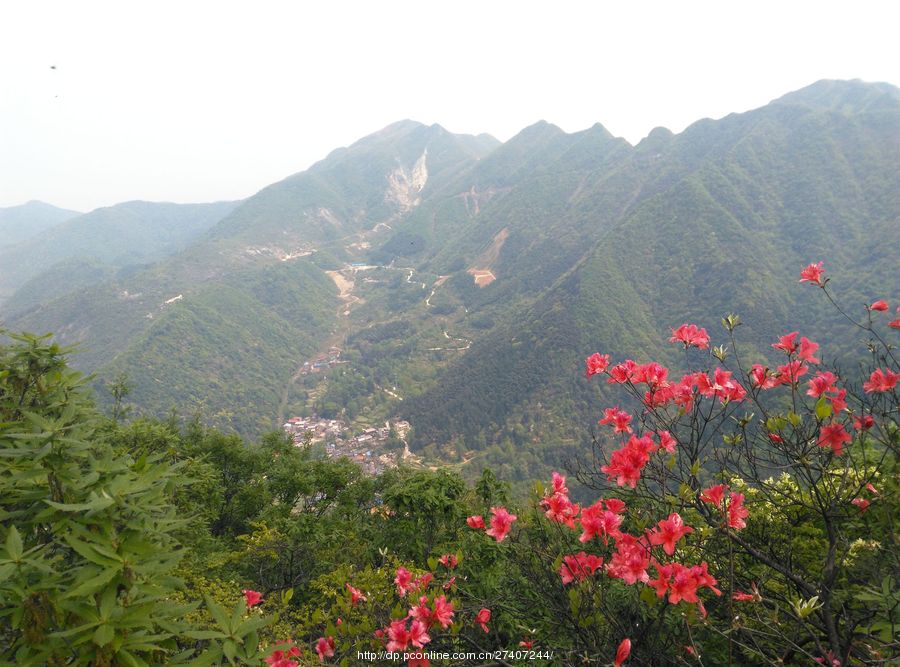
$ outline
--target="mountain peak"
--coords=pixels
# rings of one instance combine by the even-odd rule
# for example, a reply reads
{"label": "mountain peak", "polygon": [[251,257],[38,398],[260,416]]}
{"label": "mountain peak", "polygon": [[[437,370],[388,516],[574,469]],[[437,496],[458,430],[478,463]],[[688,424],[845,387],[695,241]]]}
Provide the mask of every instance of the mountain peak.
{"label": "mountain peak", "polygon": [[774,100],[772,104],[788,104],[805,106],[823,110],[845,112],[857,112],[883,108],[897,108],[900,104],[900,88],[884,82],[866,82],[859,79],[847,80],[835,80],[823,79],[801,89],[789,93]]}

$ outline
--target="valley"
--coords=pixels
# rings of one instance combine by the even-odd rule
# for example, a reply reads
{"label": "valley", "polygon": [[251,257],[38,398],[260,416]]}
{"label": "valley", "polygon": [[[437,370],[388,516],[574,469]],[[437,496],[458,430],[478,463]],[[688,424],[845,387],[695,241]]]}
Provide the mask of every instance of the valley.
{"label": "valley", "polygon": [[[898,262],[900,93],[882,84],[824,81],[749,112],[699,121],[678,135],[659,130],[633,146],[597,125],[571,135],[546,122],[534,123],[503,144],[485,135],[458,135],[409,120],[396,123],[237,203],[190,208],[125,205],[59,222],[133,231],[120,235],[120,255],[106,254],[98,265],[65,253],[75,232],[38,229],[48,260],[34,259],[31,283],[13,278],[0,311],[7,329],[54,332],[61,345],[78,344],[75,365],[95,375],[97,398],[109,404],[108,382],[126,372],[134,385],[129,399],[136,410],[161,416],[175,410],[251,438],[297,417],[316,416],[370,429],[393,419],[411,423],[407,446],[429,464],[458,465],[474,456],[512,480],[539,476],[591,442],[585,425],[608,392],[583,381],[582,358],[595,350],[673,360],[673,351],[654,341],[685,319],[712,329],[730,311],[742,315],[748,357],[763,360],[771,354],[767,344],[790,320],[814,333],[846,330],[839,319],[825,318],[793,288],[792,267],[823,257],[851,302],[877,287],[890,295],[898,290]],[[202,213],[189,232],[137,260],[131,245],[143,243],[141,220],[172,223]],[[855,363],[848,348],[829,352],[846,365]]]}

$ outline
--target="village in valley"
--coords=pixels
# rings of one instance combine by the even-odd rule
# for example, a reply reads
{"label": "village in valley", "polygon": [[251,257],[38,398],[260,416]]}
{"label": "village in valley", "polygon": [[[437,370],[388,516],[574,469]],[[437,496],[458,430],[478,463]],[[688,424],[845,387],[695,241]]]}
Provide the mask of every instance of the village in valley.
{"label": "village in valley", "polygon": [[[330,458],[346,457],[358,463],[366,474],[376,477],[388,469],[397,467],[399,461],[409,459],[411,455],[406,444],[406,437],[410,428],[409,422],[400,420],[386,421],[382,427],[360,429],[354,435],[354,430],[346,421],[339,419],[325,419],[313,415],[308,417],[291,417],[283,425],[283,429],[298,446],[307,443],[324,445],[326,455]],[[400,446],[394,449],[387,448],[392,443]]]}

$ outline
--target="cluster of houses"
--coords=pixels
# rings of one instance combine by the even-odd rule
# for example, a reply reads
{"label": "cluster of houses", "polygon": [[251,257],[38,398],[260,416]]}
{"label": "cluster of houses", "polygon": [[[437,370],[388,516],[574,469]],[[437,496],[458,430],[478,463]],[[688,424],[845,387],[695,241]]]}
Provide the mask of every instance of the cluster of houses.
{"label": "cluster of houses", "polygon": [[341,350],[336,347],[331,347],[327,353],[321,354],[314,358],[310,361],[304,362],[300,370],[300,375],[306,375],[312,373],[318,373],[329,368],[345,362],[340,360]]}
{"label": "cluster of houses", "polygon": [[403,443],[410,428],[409,422],[403,421],[385,422],[384,426],[376,428],[367,428],[352,436],[350,426],[341,420],[312,417],[292,417],[283,425],[284,431],[290,435],[296,444],[303,443],[309,432],[312,443],[324,443],[326,454],[329,458],[347,457],[357,462],[366,474],[376,476],[388,469],[396,467],[399,452],[384,452],[383,448],[390,435],[391,428]]}

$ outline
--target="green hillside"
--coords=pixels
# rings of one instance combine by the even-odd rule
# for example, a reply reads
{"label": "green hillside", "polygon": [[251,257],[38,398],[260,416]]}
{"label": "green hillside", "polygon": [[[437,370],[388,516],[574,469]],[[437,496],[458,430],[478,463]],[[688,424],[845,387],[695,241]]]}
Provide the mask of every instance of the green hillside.
{"label": "green hillside", "polygon": [[[797,285],[797,268],[823,258],[850,305],[874,291],[890,298],[899,292],[900,202],[900,104],[895,91],[850,84],[826,86],[841,101],[825,105],[817,87],[784,98],[766,108],[716,121],[701,121],[674,139],[642,144],[628,158],[631,170],[644,173],[640,193],[620,217],[597,229],[592,244],[576,264],[533,302],[507,315],[505,324],[475,343],[469,354],[447,367],[430,390],[401,407],[415,427],[419,447],[460,435],[469,447],[505,441],[541,412],[552,424],[515,444],[533,450],[532,440],[544,436],[575,436],[590,419],[588,384],[579,380],[583,358],[595,350],[673,360],[673,351],[659,344],[671,328],[689,320],[720,333],[719,318],[737,311],[748,325],[741,332],[762,354],[790,321],[800,322],[813,337],[840,326],[836,319],[815,320],[810,295]],[[517,279],[500,271],[496,282],[483,289],[503,294],[504,282]],[[549,227],[558,213],[551,204],[542,212]],[[579,426],[566,434],[566,421]],[[832,359],[843,350],[827,350]]]}
{"label": "green hillside", "polygon": [[195,413],[212,423],[249,434],[273,427],[284,390],[300,363],[315,355],[336,332],[335,282],[324,272],[365,258],[365,247],[423,201],[432,187],[438,189],[498,144],[492,137],[452,135],[441,127],[403,121],[332,154],[309,170],[269,187],[244,202],[189,247],[159,264],[127,273],[120,271],[110,280],[11,315],[10,328],[56,332],[62,342],[80,344],[75,364],[97,374],[100,399],[109,398],[103,386],[126,369],[142,369],[132,380],[134,404],[144,410],[161,415],[174,406],[183,413]]}

